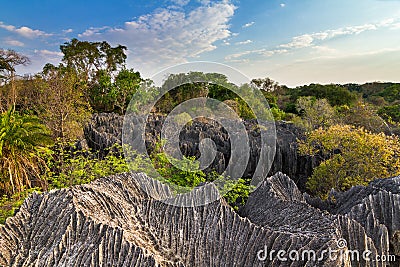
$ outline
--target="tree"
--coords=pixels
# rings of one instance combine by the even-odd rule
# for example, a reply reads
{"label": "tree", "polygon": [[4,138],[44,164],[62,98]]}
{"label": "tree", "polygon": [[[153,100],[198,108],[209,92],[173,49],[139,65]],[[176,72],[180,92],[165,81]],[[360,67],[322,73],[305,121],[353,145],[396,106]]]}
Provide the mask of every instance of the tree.
{"label": "tree", "polygon": [[400,104],[396,104],[398,105],[387,106],[383,107],[382,108],[378,110],[378,114],[384,118],[389,122],[392,123],[400,123]]}
{"label": "tree", "polygon": [[400,84],[394,84],[392,85],[387,87],[382,91],[378,94],[383,97],[387,102],[392,103],[396,101],[396,100],[400,100]]}
{"label": "tree", "polygon": [[9,83],[11,87],[10,91],[9,96],[6,101],[7,109],[11,105],[15,105],[17,98],[17,91],[15,87],[15,67],[19,65],[26,65],[30,62],[29,58],[12,50],[6,50],[0,49],[0,85]]}
{"label": "tree", "polygon": [[258,89],[263,90],[267,92],[274,92],[279,91],[280,87],[278,83],[267,77],[268,78],[260,79],[262,78],[257,79],[253,79],[251,82],[251,84],[257,87]]}
{"label": "tree", "polygon": [[139,72],[136,72],[132,69],[121,69],[116,76],[113,83],[112,77],[103,70],[98,72],[97,75],[96,82],[91,86],[90,93],[91,105],[95,111],[116,112],[124,114],[131,99],[141,85],[142,80]]}
{"label": "tree", "polygon": [[387,124],[377,113],[374,107],[369,104],[366,104],[360,101],[350,108],[347,106],[343,106],[339,108],[340,112],[341,119],[344,124],[352,125],[356,127],[362,127],[367,130],[373,132],[377,133],[382,132],[388,132],[390,129]]}
{"label": "tree", "polygon": [[307,130],[311,130],[316,129],[320,127],[326,127],[331,125],[334,121],[335,116],[335,112],[331,105],[330,105],[326,99],[316,99],[312,97],[300,97],[297,101],[296,106],[297,112],[301,115],[302,119],[301,125],[298,126],[304,127]]}
{"label": "tree", "polygon": [[113,47],[105,41],[101,42],[80,41],[74,38],[69,42],[67,42],[60,46],[60,50],[64,55],[62,60],[66,63],[66,65],[76,71],[79,79],[87,84],[94,77],[98,71],[103,70],[110,74],[119,68],[124,66],[126,58],[125,50],[128,49],[124,46],[120,45]]}
{"label": "tree", "polygon": [[0,118],[0,188],[2,192],[10,195],[17,192],[22,192],[26,187],[39,186],[46,189],[46,181],[41,178],[40,173],[45,164],[44,160],[39,155],[38,150],[51,143],[51,139],[47,128],[39,122],[38,118],[31,116],[22,116],[15,112],[11,107],[7,112],[3,113]]}
{"label": "tree", "polygon": [[35,83],[36,89],[40,92],[39,103],[41,109],[39,116],[52,132],[54,138],[60,138],[64,141],[73,140],[79,137],[83,134],[83,126],[89,119],[91,114],[90,104],[85,100],[83,90],[78,84],[78,79],[74,71],[67,67],[61,65],[58,67],[46,65],[41,76],[36,77]]}
{"label": "tree", "polygon": [[307,189],[314,195],[326,198],[329,192],[332,188],[342,191],[346,190],[355,185],[366,185],[374,179],[400,175],[400,141],[398,137],[394,136],[387,136],[382,133],[375,134],[367,131],[363,128],[357,128],[353,126],[345,125],[334,125],[326,129],[320,128],[309,133],[306,140],[299,141],[299,150],[301,154],[306,155],[321,156],[324,161],[319,166],[315,168],[312,175],[307,182]]}
{"label": "tree", "polygon": [[291,90],[292,99],[296,99],[301,96],[313,96],[318,99],[326,98],[330,105],[335,106],[346,105],[350,106],[356,102],[358,97],[355,93],[351,92],[346,88],[342,86],[333,84],[326,85],[314,84],[309,84],[311,85],[302,86]]}

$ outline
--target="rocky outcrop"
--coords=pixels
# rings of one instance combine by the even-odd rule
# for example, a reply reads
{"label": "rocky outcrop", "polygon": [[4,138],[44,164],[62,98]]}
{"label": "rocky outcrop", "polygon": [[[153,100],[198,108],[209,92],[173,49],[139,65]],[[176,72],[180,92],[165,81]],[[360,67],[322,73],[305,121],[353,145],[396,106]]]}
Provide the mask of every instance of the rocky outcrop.
{"label": "rocky outcrop", "polygon": [[[387,251],[385,225],[376,226],[376,232],[381,235],[382,243],[376,242],[377,236],[371,236],[359,222],[346,216],[332,214],[310,206],[290,178],[279,173],[274,176],[266,179],[251,195],[245,207],[246,218],[239,217],[222,199],[206,205],[186,207],[170,205],[156,199],[179,199],[189,203],[195,203],[200,191],[193,190],[193,194],[173,198],[168,187],[160,184],[143,174],[123,174],[99,179],[89,184],[32,196],[26,200],[15,216],[7,219],[5,225],[0,227],[0,265],[9,266],[386,266],[384,262],[364,261],[360,253],[360,261],[354,260],[346,252],[368,250],[370,259]],[[391,210],[398,210],[399,206],[390,206]],[[347,246],[339,241],[347,240]],[[394,225],[386,225],[389,230]]]}
{"label": "rocky outcrop", "polygon": [[383,225],[387,228],[391,250],[398,258],[400,261],[400,253],[399,249],[400,245],[399,235],[400,227],[400,176],[386,179],[376,179],[367,186],[356,186],[345,192],[341,192],[331,191],[330,197],[326,202],[319,199],[313,199],[306,195],[307,202],[313,206],[326,211],[332,214],[343,215],[360,223],[365,229],[366,233],[370,236],[374,236],[378,237],[375,243],[383,243],[388,241],[379,239],[379,227]]}
{"label": "rocky outcrop", "polygon": [[[292,123],[282,122],[276,122],[276,153],[269,174],[272,175],[279,171],[291,177],[296,183],[300,190],[305,191],[305,186],[306,178],[311,176],[313,168],[319,164],[317,158],[299,155],[297,151],[297,138],[302,138],[302,131],[296,127]],[[225,131],[218,123],[211,121],[207,123],[199,121],[194,121],[194,123],[182,129],[180,133],[180,148],[184,156],[200,156],[199,143],[204,138],[211,138],[216,145],[217,151],[215,159],[206,171],[216,170],[220,173],[225,170],[230,158],[230,152],[231,146],[228,134]],[[105,153],[106,149],[116,143],[121,143],[122,130],[124,117],[116,114],[108,113],[94,114],[91,122],[84,130],[86,140],[82,142],[93,149]],[[260,140],[255,121],[253,120],[243,121],[248,133],[250,145],[250,158],[245,172],[243,177],[252,177],[258,162],[260,147]],[[159,137],[165,117],[158,115],[151,115],[147,121],[146,128],[146,145],[150,151]],[[144,122],[144,118],[139,117],[132,120]]]}
{"label": "rocky outcrop", "polygon": [[[332,208],[328,211],[321,210],[312,206],[305,200],[310,198],[307,195],[303,196],[291,179],[285,175],[279,173],[274,176],[267,178],[250,196],[243,210],[242,214],[255,224],[276,229],[290,229],[313,236],[317,240],[323,240],[327,238],[334,238],[338,235],[347,242],[347,248],[352,251],[372,251],[374,255],[389,255],[394,253],[393,249],[389,250],[389,236],[394,229],[398,230],[400,206],[398,202],[390,200],[398,198],[398,194],[386,199],[380,196],[381,192],[375,192],[372,188],[378,184],[383,187],[397,182],[398,178],[388,179],[382,183],[372,183],[370,189],[360,192],[359,187],[353,188],[338,198],[337,209],[343,212],[337,212]],[[360,259],[360,261],[352,261],[352,266],[367,265],[367,261]],[[367,205],[365,199],[361,200],[354,191],[361,193],[369,200]],[[340,206],[347,207],[341,210]],[[315,205],[317,200],[313,199]]]}

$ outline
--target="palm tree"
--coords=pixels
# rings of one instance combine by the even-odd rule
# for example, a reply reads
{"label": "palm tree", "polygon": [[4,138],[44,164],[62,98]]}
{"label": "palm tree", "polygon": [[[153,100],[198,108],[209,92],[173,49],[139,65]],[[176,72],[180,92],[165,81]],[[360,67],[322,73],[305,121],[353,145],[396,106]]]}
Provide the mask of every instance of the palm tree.
{"label": "palm tree", "polygon": [[38,152],[40,148],[44,148],[46,145],[51,143],[51,139],[47,128],[39,122],[37,118],[33,116],[24,116],[20,115],[11,108],[0,116],[0,192],[10,195],[18,192],[22,192],[25,188],[30,188],[33,186],[39,186],[46,190],[47,184],[45,180],[40,178],[40,173],[46,165],[44,160],[41,157]]}

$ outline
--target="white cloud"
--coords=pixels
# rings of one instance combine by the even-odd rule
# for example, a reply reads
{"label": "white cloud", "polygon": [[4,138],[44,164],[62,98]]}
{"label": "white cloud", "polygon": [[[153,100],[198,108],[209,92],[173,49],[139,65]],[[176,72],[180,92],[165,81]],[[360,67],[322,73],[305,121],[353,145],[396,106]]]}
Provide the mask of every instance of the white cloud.
{"label": "white cloud", "polygon": [[20,41],[12,39],[7,39],[3,42],[6,44],[12,46],[20,47],[24,46],[24,43]]}
{"label": "white cloud", "polygon": [[34,38],[41,37],[47,37],[52,35],[53,34],[46,33],[43,31],[38,30],[34,30],[28,27],[24,26],[18,28],[12,25],[8,25],[3,23],[4,22],[0,22],[0,28],[6,29],[7,31],[14,32],[24,37],[32,39]]}
{"label": "white cloud", "polygon": [[34,50],[34,53],[37,54],[44,56],[57,57],[62,57],[64,53],[56,51],[50,51],[45,49],[43,50]]}
{"label": "white cloud", "polygon": [[247,28],[252,26],[252,24],[253,26],[255,22],[253,21],[248,23],[247,23],[242,26],[242,28]]}
{"label": "white cloud", "polygon": [[254,50],[247,50],[242,52],[229,55],[225,57],[225,60],[229,62],[239,62],[244,60],[242,59],[238,59],[241,58],[244,56],[251,55],[256,54],[254,55],[259,55],[268,57],[272,56],[276,54],[283,54],[288,52],[288,50],[284,49],[269,50],[265,49],[258,49]]}
{"label": "white cloud", "polygon": [[78,37],[82,38],[83,37],[92,37],[96,35],[100,35],[104,33],[104,30],[110,30],[111,28],[112,27],[105,26],[103,27],[97,28],[91,27],[81,34],[78,34]]}
{"label": "white cloud", "polygon": [[366,31],[374,30],[378,29],[379,24],[364,24],[366,25],[353,26],[324,31],[310,34],[306,34],[294,37],[293,37],[291,42],[284,44],[280,45],[279,47],[296,49],[301,48],[309,47],[314,45],[316,41],[321,41],[331,39],[339,36],[350,35],[356,35]]}
{"label": "white cloud", "polygon": [[283,8],[287,5],[285,3],[281,3],[280,6],[281,7]]}
{"label": "white cloud", "polygon": [[63,30],[63,33],[67,34],[68,33],[72,33],[73,31],[73,29],[67,29]]}
{"label": "white cloud", "polygon": [[287,48],[301,48],[311,46],[313,42],[315,37],[312,36],[308,34],[303,35],[294,37],[290,43],[280,45],[280,47]]}
{"label": "white cloud", "polygon": [[395,30],[396,29],[400,29],[400,23],[395,23],[391,25],[391,29]]}
{"label": "white cloud", "polygon": [[241,45],[253,43],[253,41],[251,40],[247,40],[243,41],[237,42],[234,44],[238,45]]}
{"label": "white cloud", "polygon": [[291,41],[287,43],[282,44],[274,48],[269,50],[265,49],[250,50],[239,53],[232,54],[225,57],[225,61],[226,60],[230,62],[235,62],[239,61],[242,57],[254,54],[260,55],[268,57],[279,54],[283,54],[288,53],[293,50],[298,49],[312,47],[315,51],[319,53],[332,54],[337,52],[336,50],[319,44],[321,42],[327,40],[332,39],[336,37],[350,35],[355,35],[360,34],[366,31],[370,31],[375,30],[386,27],[391,29],[400,28],[400,23],[395,19],[385,19],[380,22],[376,23],[372,23],[361,25],[352,26],[312,33],[305,34],[298,36],[293,37]]}
{"label": "white cloud", "polygon": [[170,65],[185,62],[189,59],[197,57],[202,53],[216,49],[215,42],[220,41],[227,40],[231,35],[229,22],[236,8],[233,4],[225,0],[222,1],[212,2],[207,5],[202,5],[189,12],[189,11],[170,9],[158,9],[153,13],[141,16],[135,20],[126,22],[124,27],[118,28],[103,27],[101,28],[90,28],[78,36],[91,41],[106,40],[113,44],[119,43],[128,47],[129,49],[128,63],[135,67],[140,66],[140,71],[150,74],[156,70]]}
{"label": "white cloud", "polygon": [[223,42],[223,44],[227,46],[231,45],[231,44],[228,40],[224,39]]}
{"label": "white cloud", "polygon": [[337,51],[336,49],[325,46],[314,46],[313,49],[319,53],[325,54],[329,54],[336,53]]}
{"label": "white cloud", "polygon": [[191,0],[171,0],[171,2],[177,5],[182,7],[187,5],[190,1]]}
{"label": "white cloud", "polygon": [[15,30],[15,26],[9,25],[7,25],[0,21],[0,28],[1,28],[5,29],[9,31],[13,31]]}

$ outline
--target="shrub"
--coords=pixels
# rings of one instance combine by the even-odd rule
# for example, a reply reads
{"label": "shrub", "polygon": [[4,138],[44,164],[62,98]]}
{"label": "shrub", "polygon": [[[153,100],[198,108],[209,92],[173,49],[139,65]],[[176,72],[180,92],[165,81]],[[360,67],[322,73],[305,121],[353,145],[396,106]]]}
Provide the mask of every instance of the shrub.
{"label": "shrub", "polygon": [[387,136],[383,133],[375,134],[367,131],[363,128],[357,128],[347,125],[335,125],[325,129],[320,128],[309,133],[306,141],[299,141],[299,150],[302,155],[318,155],[322,156],[324,160],[319,166],[314,169],[312,176],[308,178],[307,186],[308,190],[314,195],[326,198],[329,192],[332,188],[343,191],[355,185],[366,185],[374,179],[400,175],[400,141],[398,137],[392,136]]}

